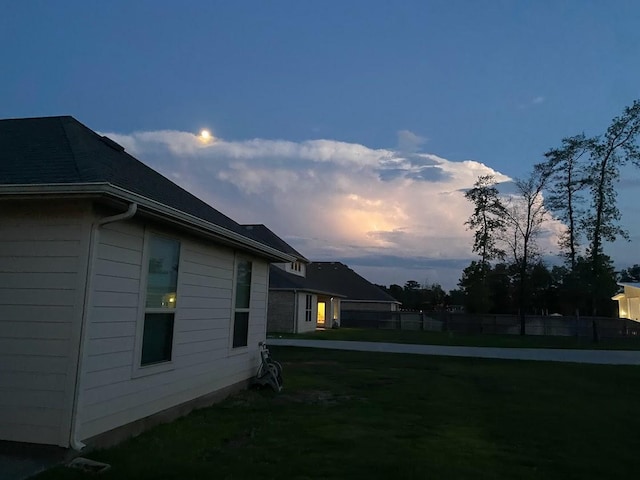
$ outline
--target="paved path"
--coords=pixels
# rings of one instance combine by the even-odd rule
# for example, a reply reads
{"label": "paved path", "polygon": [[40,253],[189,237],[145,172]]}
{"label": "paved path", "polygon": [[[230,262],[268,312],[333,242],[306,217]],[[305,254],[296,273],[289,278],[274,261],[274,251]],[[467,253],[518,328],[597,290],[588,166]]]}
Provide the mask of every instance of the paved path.
{"label": "paved path", "polygon": [[475,347],[404,344],[375,342],[286,339],[267,338],[267,344],[277,346],[289,346],[347,350],[430,355],[485,358],[520,360],[549,361],[617,365],[640,365],[640,351],[602,350],[552,349]]}

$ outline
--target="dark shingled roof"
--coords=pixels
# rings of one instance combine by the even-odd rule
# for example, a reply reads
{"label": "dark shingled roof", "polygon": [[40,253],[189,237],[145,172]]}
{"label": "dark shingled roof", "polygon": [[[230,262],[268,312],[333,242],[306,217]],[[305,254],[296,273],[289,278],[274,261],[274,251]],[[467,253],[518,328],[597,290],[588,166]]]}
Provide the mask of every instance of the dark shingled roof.
{"label": "dark shingled roof", "polygon": [[122,147],[110,139],[101,136],[70,116],[49,117],[0,120],[0,185],[19,185],[107,183],[143,196],[246,237],[250,236],[245,228],[199,199],[124,151]]}
{"label": "dark shingled roof", "polygon": [[342,297],[345,295],[338,293],[336,289],[331,288],[331,286],[314,284],[310,279],[288,272],[281,268],[275,265],[271,265],[270,269],[269,286],[269,290],[297,290],[337,297]]}
{"label": "dark shingled roof", "polygon": [[307,265],[306,270],[307,279],[314,285],[330,287],[333,291],[338,292],[343,295],[349,300],[358,301],[368,301],[400,303],[394,298],[362,277],[346,265],[339,262],[313,262]]}
{"label": "dark shingled roof", "polygon": [[295,257],[299,260],[308,263],[309,261],[301,254],[267,227],[262,224],[253,224],[249,225],[243,225],[244,227],[253,238],[262,243],[270,246],[280,251]]}

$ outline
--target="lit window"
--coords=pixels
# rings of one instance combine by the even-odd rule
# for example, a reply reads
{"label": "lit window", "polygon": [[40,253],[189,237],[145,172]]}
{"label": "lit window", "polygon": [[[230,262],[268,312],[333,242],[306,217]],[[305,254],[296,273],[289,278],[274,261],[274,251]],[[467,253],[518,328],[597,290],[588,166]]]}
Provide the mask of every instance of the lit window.
{"label": "lit window", "polygon": [[177,282],[180,244],[176,240],[153,236],[149,238],[148,244],[149,254],[146,296],[141,362],[142,366],[170,361],[172,354],[172,349],[175,311],[177,300]]}
{"label": "lit window", "polygon": [[318,302],[318,304],[317,323],[320,325],[324,325],[325,323],[325,313],[326,303],[324,302]]}
{"label": "lit window", "polygon": [[236,273],[235,307],[233,331],[233,348],[247,346],[248,342],[248,335],[251,288],[251,275],[252,265],[250,261],[244,260],[239,260],[237,264]]}

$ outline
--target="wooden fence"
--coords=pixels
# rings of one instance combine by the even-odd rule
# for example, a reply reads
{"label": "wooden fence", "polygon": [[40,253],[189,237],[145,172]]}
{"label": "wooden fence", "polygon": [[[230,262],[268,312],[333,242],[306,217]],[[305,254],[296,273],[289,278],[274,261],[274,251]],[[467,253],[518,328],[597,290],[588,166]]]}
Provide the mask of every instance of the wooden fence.
{"label": "wooden fence", "polygon": [[[439,312],[420,312],[398,311],[394,312],[358,311],[341,311],[341,326],[345,327],[433,331],[445,331],[463,334],[520,334],[520,318],[516,315],[502,314],[498,315]],[[549,316],[527,315],[525,321],[527,335],[541,335],[607,338],[636,337],[640,338],[640,322],[625,319],[604,317]]]}

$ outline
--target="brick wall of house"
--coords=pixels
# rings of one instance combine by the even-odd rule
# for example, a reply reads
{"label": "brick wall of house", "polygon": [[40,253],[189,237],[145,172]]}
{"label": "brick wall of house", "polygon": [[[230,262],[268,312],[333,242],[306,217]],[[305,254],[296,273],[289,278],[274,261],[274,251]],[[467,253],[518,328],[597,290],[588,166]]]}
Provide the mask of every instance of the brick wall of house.
{"label": "brick wall of house", "polygon": [[294,328],[294,312],[295,296],[293,292],[289,292],[269,291],[267,323],[267,332],[283,332],[292,333]]}

